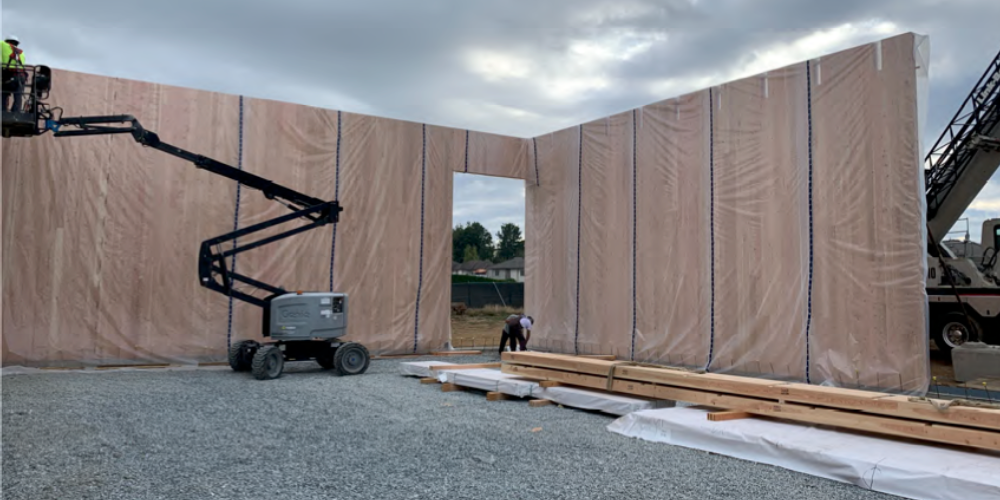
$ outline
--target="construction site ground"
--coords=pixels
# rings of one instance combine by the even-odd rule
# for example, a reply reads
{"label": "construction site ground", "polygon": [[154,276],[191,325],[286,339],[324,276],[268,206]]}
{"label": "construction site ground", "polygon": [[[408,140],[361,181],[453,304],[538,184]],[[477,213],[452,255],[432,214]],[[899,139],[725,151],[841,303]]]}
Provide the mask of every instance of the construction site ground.
{"label": "construction site ground", "polygon": [[496,354],[373,360],[368,374],[341,378],[309,362],[289,363],[282,378],[265,382],[222,366],[183,371],[158,369],[80,373],[62,371],[3,376],[3,498],[41,500],[87,498],[140,500],[173,498],[264,499],[404,499],[417,498],[481,499],[508,498],[590,498],[761,499],[783,498],[886,499],[895,497],[769,465],[621,436],[606,429],[615,416],[552,405],[535,409],[521,400],[491,401],[473,391],[443,392],[438,384],[426,385],[400,374],[400,363],[426,358],[462,364],[496,360]]}
{"label": "construction site ground", "polygon": [[[478,309],[468,309],[462,314],[452,314],[451,320],[453,345],[456,349],[469,348],[479,348],[496,351],[499,347],[504,320],[508,315],[523,312],[515,308],[495,306]],[[930,390],[934,393],[934,384],[945,386],[984,390],[982,381],[961,383],[954,380],[954,373],[950,358],[942,352],[931,342],[931,373],[934,378]],[[987,380],[986,390],[1000,402],[1000,380]]]}

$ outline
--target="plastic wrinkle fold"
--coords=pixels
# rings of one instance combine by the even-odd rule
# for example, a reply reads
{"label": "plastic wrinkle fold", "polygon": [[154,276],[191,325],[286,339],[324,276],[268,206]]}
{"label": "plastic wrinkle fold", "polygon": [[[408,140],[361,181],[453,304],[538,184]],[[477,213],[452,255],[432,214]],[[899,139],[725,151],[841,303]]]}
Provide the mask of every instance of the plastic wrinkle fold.
{"label": "plastic wrinkle fold", "polygon": [[610,432],[654,442],[685,447],[770,465],[858,486],[866,489],[918,500],[958,500],[1000,498],[1000,477],[994,472],[1000,469],[1000,454],[972,452],[951,448],[834,430],[821,427],[752,418],[715,422],[707,420],[708,410],[696,407],[678,407],[635,412],[618,419],[606,427]]}

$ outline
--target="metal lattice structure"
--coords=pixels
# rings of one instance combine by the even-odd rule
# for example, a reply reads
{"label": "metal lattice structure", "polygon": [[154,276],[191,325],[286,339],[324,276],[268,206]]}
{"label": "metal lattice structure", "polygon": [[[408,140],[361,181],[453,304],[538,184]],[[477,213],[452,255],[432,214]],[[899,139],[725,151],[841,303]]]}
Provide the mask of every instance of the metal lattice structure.
{"label": "metal lattice structure", "polygon": [[[1000,53],[998,53],[986,69],[951,121],[925,158],[925,177],[928,221],[935,236],[944,235],[951,227],[1000,164],[995,160],[1000,153]],[[957,186],[970,182],[969,189],[958,191]],[[948,201],[952,195],[960,195],[961,200]],[[980,161],[986,161],[985,169],[975,164]],[[971,178],[967,182],[963,177]]]}

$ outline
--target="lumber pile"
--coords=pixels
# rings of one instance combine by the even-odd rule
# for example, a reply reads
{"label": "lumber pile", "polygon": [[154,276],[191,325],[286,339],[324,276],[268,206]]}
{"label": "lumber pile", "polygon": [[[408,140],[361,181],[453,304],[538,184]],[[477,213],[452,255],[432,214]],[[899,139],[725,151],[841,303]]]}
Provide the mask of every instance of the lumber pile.
{"label": "lumber pile", "polygon": [[508,352],[502,354],[501,372],[541,381],[547,381],[632,395],[686,402],[725,410],[781,419],[945,444],[1000,451],[1000,406],[994,405],[920,398],[876,392],[718,374],[700,373],[677,368],[565,355],[531,352]]}

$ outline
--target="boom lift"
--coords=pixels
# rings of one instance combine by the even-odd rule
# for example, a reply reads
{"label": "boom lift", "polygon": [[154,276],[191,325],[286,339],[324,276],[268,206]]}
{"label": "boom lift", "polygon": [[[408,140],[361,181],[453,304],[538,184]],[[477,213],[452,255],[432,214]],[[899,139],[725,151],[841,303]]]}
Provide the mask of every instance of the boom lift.
{"label": "boom lift", "polygon": [[965,342],[977,340],[992,344],[1000,344],[1000,268],[997,264],[1000,247],[1000,218],[987,219],[982,226],[983,255],[977,262],[969,258],[958,258],[941,240],[955,224],[1000,166],[1000,52],[993,59],[938,140],[927,155],[925,172],[928,242],[928,273],[926,281],[929,303],[931,336],[940,350],[947,352]]}
{"label": "boom lift", "polygon": [[[7,109],[7,98],[3,112],[3,137],[35,137],[51,131],[55,137],[130,134],[138,143],[192,163],[198,168],[234,180],[243,186],[261,191],[266,198],[285,205],[292,212],[260,223],[203,241],[200,246],[198,271],[200,284],[206,288],[262,308],[262,335],[266,341],[241,340],[230,346],[228,357],[231,368],[238,372],[250,371],[259,380],[279,378],[283,370],[285,361],[314,360],[325,369],[332,369],[340,375],[354,375],[366,372],[370,361],[369,351],[360,343],[340,340],[347,332],[348,296],[343,293],[290,291],[232,271],[226,260],[236,255],[315,228],[338,222],[342,208],[338,201],[323,201],[210,158],[190,152],[162,141],[156,133],[144,129],[135,117],[128,115],[96,116],[61,118],[61,109],[49,107],[46,103],[52,80],[51,70],[45,66],[25,67],[27,76],[19,109]],[[310,222],[249,243],[236,244],[237,239],[301,218]],[[270,293],[266,297],[260,298],[236,289],[236,281]],[[220,248],[225,242],[234,242],[227,251]]]}

